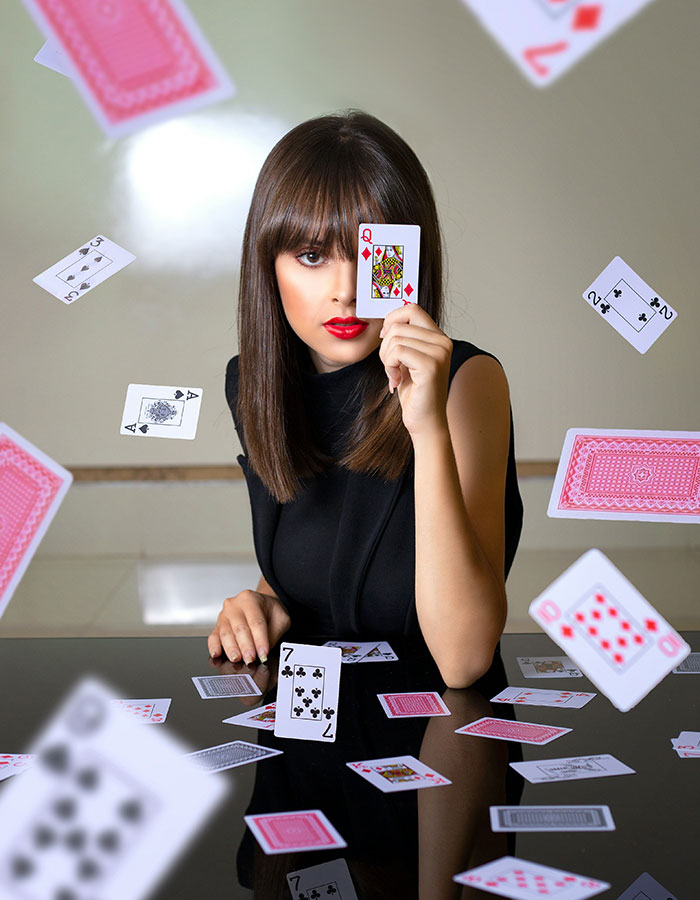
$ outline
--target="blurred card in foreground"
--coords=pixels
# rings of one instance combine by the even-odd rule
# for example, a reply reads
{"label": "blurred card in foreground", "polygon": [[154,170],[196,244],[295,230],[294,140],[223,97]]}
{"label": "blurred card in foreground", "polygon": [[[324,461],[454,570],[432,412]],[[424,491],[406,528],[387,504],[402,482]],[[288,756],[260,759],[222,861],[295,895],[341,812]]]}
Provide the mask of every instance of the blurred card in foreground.
{"label": "blurred card in foreground", "polygon": [[226,791],[218,777],[201,772],[184,757],[185,748],[162,729],[141,728],[111,704],[115,695],[95,679],[85,678],[74,688],[31,748],[38,758],[27,777],[12,780],[0,795],[0,820],[4,823],[0,863],[0,895],[6,900],[44,900],[61,897],[98,897],[102,900],[136,900],[146,897],[177,860],[191,838],[209,818]]}
{"label": "blurred card in foreground", "polygon": [[514,900],[535,900],[544,896],[555,897],[559,900],[586,900],[608,889],[610,884],[600,881],[518,858],[507,856],[454,876],[456,882]]}
{"label": "blurred card in foreground", "polygon": [[73,480],[72,474],[62,467],[4,423],[0,423],[0,617],[4,611],[56,512]]}
{"label": "blurred card in foreground", "polygon": [[623,712],[632,708],[690,653],[690,647],[623,575],[598,549],[591,549],[584,554],[531,603],[528,613],[580,667],[584,673],[614,705]]}
{"label": "blurred card in foreground", "polygon": [[230,97],[235,92],[231,81],[182,0],[122,0],[118,2],[88,3],[83,0],[23,0],[26,7],[49,42],[63,51],[66,66],[93,115],[108,136],[116,137],[154,123]]}
{"label": "blurred card in foreground", "polygon": [[41,65],[67,77],[72,77],[72,72],[70,68],[70,64],[66,59],[65,54],[61,48],[51,41],[46,41],[34,57],[34,61]]}
{"label": "blurred card in foreground", "polygon": [[0,781],[22,772],[31,767],[36,758],[34,754],[0,754]]}
{"label": "blurred card in foreground", "polygon": [[700,523],[700,432],[643,431],[572,428],[567,431],[548,507],[549,517],[643,521]]}

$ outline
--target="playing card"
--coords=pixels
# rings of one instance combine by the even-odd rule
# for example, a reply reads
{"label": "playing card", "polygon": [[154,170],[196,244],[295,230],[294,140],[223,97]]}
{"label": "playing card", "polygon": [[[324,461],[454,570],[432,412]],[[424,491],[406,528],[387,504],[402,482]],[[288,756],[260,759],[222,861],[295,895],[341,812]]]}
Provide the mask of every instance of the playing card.
{"label": "playing card", "polygon": [[117,3],[93,3],[87,9],[84,0],[24,0],[25,5],[47,40],[62,49],[70,73],[92,114],[108,136],[115,137],[229,97],[234,93],[234,86],[182,0],[158,0],[154,2],[139,0],[121,0]]}
{"label": "playing card", "polygon": [[587,289],[582,296],[613,328],[642,354],[646,352],[677,316],[676,311],[660,297],[619,257],[615,257]]}
{"label": "playing card", "polygon": [[118,708],[138,722],[142,724],[161,724],[165,722],[171,702],[171,698],[160,698],[156,699],[115,699],[112,704]]}
{"label": "playing card", "polygon": [[495,832],[540,832],[609,831],[615,830],[615,826],[609,807],[603,805],[583,806],[560,805],[560,806],[490,806],[491,829]]}
{"label": "playing card", "polygon": [[255,762],[273,756],[280,755],[283,751],[239,740],[196,751],[187,755],[191,762],[208,772],[216,772],[236,767],[251,762]]}
{"label": "playing card", "polygon": [[4,611],[72,482],[73,475],[4,423],[0,422],[0,617]]}
{"label": "playing card", "polygon": [[700,732],[684,731],[676,738],[671,739],[672,745],[680,757],[685,758],[700,758]]}
{"label": "playing card", "polygon": [[34,278],[34,282],[67,305],[84,296],[97,286],[135,260],[135,256],[102,235],[98,235]]}
{"label": "playing card", "polygon": [[678,674],[700,674],[700,652],[691,652],[683,661],[680,665],[673,669],[673,673]]}
{"label": "playing card", "polygon": [[582,673],[567,656],[560,657],[516,657],[517,661],[524,677],[531,678],[576,677],[582,677]]}
{"label": "playing card", "polygon": [[700,432],[640,431],[571,428],[567,431],[548,507],[549,517],[700,523]]}
{"label": "playing card", "polygon": [[103,900],[136,900],[147,897],[175,860],[181,857],[187,843],[211,816],[226,791],[224,783],[197,770],[182,754],[186,748],[163,729],[141,728],[111,704],[114,694],[95,679],[86,678],[73,689],[30,749],[38,756],[29,774],[9,782],[0,795],[0,819],[3,823],[3,838],[0,850],[0,897],[27,900],[46,900],[50,898],[99,898]]}
{"label": "playing card", "polygon": [[358,662],[365,663],[372,662],[393,661],[398,660],[398,657],[389,644],[385,641],[381,641],[370,649]]}
{"label": "playing card", "polygon": [[335,741],[336,736],[341,658],[341,648],[283,642],[280,649],[280,656],[274,732],[276,736],[330,742]]}
{"label": "playing card", "polygon": [[60,47],[54,44],[50,41],[46,41],[34,57],[34,61],[58,73],[68,77],[72,77],[70,66],[70,62],[66,60],[66,56]]}
{"label": "playing card", "polygon": [[397,660],[398,658],[388,643],[384,641],[378,642],[328,641],[322,646],[339,647],[342,653],[341,663],[376,662]]}
{"label": "playing card", "polygon": [[540,724],[488,717],[484,717],[455,730],[456,733],[535,744],[547,744],[573,730],[572,729]]}
{"label": "playing card", "polygon": [[261,695],[261,691],[251,676],[247,674],[228,674],[230,675],[192,676],[193,682],[202,699],[210,699]]}
{"label": "playing card", "polygon": [[418,300],[418,283],[420,240],[420,227],[416,225],[401,225],[362,223],[359,225],[356,314],[361,317],[383,318],[391,311]]}
{"label": "playing card", "polygon": [[459,883],[515,900],[542,900],[543,896],[556,898],[556,900],[585,900],[596,895],[609,888],[610,884],[601,881],[514,857],[506,856],[497,860],[456,875],[453,880]]}
{"label": "playing card", "polygon": [[429,787],[451,784],[452,782],[411,755],[398,756],[347,763],[348,767],[360,775],[384,793],[390,793]]}
{"label": "playing card", "polygon": [[129,384],[121,423],[120,434],[151,437],[187,439],[191,441],[195,437],[202,396],[202,388]]}
{"label": "playing card", "polygon": [[301,811],[272,813],[257,815],[248,815],[243,818],[253,833],[264,852],[269,855],[274,854],[340,848],[347,847],[346,843],[321,810],[305,810]]}
{"label": "playing card", "polygon": [[574,780],[629,774],[636,772],[609,754],[600,754],[589,756],[526,761],[509,763],[514,769],[531,783],[539,783]]}
{"label": "playing card", "polygon": [[0,782],[14,775],[19,774],[31,766],[34,762],[36,758],[35,754],[0,754]]}
{"label": "playing card", "polygon": [[647,873],[642,873],[616,900],[679,900],[670,891],[663,887],[653,878]]}
{"label": "playing card", "polygon": [[438,693],[434,691],[427,691],[423,692],[394,693],[378,694],[377,696],[388,718],[398,718],[432,716],[448,716],[452,714]]}
{"label": "playing card", "polygon": [[264,706],[255,708],[222,720],[224,723],[256,728],[270,731],[274,730],[276,703],[271,703]]}
{"label": "playing card", "polygon": [[544,690],[532,688],[507,687],[492,698],[490,702],[503,703],[510,703],[516,705],[524,705],[554,707],[581,708],[597,695],[587,692],[573,692],[557,690]]}
{"label": "playing card", "polygon": [[358,900],[346,861],[342,858],[286,874],[288,884],[293,900],[316,900],[321,897],[332,896],[334,900]]}
{"label": "playing card", "polygon": [[512,0],[464,0],[484,27],[532,83],[542,87],[550,84],[651,1],[649,0],[606,0],[602,2],[581,2],[577,0],[521,0],[515,4]]}
{"label": "playing card", "polygon": [[591,549],[582,556],[530,604],[529,614],[580,667],[586,676],[622,711],[630,710],[677,665],[688,655],[691,649],[611,562],[598,549]]}

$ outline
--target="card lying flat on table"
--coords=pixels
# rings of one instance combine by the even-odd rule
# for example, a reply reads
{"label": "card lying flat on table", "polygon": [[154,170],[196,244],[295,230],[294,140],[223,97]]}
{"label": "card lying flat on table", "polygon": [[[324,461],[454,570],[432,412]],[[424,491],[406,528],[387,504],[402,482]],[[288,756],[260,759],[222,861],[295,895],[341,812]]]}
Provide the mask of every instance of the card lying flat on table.
{"label": "card lying flat on table", "polygon": [[209,772],[216,772],[236,767],[251,762],[255,762],[273,756],[280,755],[283,751],[243,741],[234,741],[190,753],[186,757],[199,767]]}
{"label": "card lying flat on table", "polygon": [[114,694],[94,679],[81,680],[55,714],[31,749],[38,755],[31,772],[9,782],[0,795],[0,819],[3,823],[3,837],[0,852],[0,897],[9,898],[98,897],[102,900],[139,900],[151,895],[156,883],[182,855],[187,843],[211,816],[225,793],[225,783],[200,771],[183,756],[186,748],[163,729],[142,728],[112,705]]}
{"label": "card lying flat on table", "polygon": [[448,716],[452,714],[438,693],[434,691],[427,691],[423,692],[417,692],[378,694],[377,696],[388,718],[398,718],[432,716]]}
{"label": "card lying flat on table", "polygon": [[346,861],[341,858],[287,874],[287,881],[293,900],[314,900],[321,897],[333,896],[333,900],[358,900]]}
{"label": "card lying flat on table", "polygon": [[102,235],[97,235],[91,240],[59,261],[32,280],[36,283],[68,306],[135,260],[135,256]]}
{"label": "card lying flat on table", "polygon": [[386,641],[376,642],[331,641],[325,642],[323,646],[340,647],[342,654],[342,663],[377,662],[398,660],[397,656]]}
{"label": "card lying flat on table", "polygon": [[356,313],[358,317],[383,318],[393,310],[418,301],[418,284],[420,241],[420,227],[416,225],[404,225],[360,223],[358,234],[358,257]]}
{"label": "card lying flat on table", "polygon": [[93,115],[108,136],[116,137],[164,119],[173,117],[231,96],[235,90],[226,73],[182,0],[160,0],[153,2],[138,0],[121,0],[117,3],[92,3],[87,14],[84,0],[24,0],[25,5],[48,40],[61,48],[65,56],[64,62]]}
{"label": "card lying flat on table", "polygon": [[636,772],[609,754],[599,754],[590,756],[511,762],[510,765],[532,784],[538,783],[575,780],[590,778],[629,774]]}
{"label": "card lying flat on table", "polygon": [[597,695],[595,693],[552,690],[546,690],[531,688],[507,687],[491,699],[491,702],[506,703],[517,705],[576,708],[581,708]]}
{"label": "card lying flat on table", "polygon": [[36,758],[35,754],[0,754],[0,781],[4,780],[16,774],[20,774],[32,765]]}
{"label": "card lying flat on table", "polygon": [[335,741],[337,725],[341,654],[341,648],[284,642],[280,648],[279,670],[274,732],[276,736],[330,742]]}
{"label": "card lying flat on table", "polygon": [[255,708],[222,720],[223,723],[238,725],[266,730],[274,730],[276,703],[273,702],[264,706]]}
{"label": "card lying flat on table", "polygon": [[173,386],[129,384],[119,433],[135,436],[187,439],[191,441],[195,437],[203,389]]}
{"label": "card lying flat on table", "polygon": [[585,300],[600,313],[610,325],[640,352],[644,354],[676,317],[676,312],[665,302],[619,257],[615,257],[582,295]]}
{"label": "card lying flat on table", "polygon": [[548,507],[549,517],[695,523],[700,523],[700,432],[643,431],[572,428],[567,431]]}
{"label": "card lying flat on table", "polygon": [[700,652],[691,652],[680,665],[673,669],[673,673],[678,674],[700,674]]}
{"label": "card lying flat on table", "polygon": [[165,722],[171,703],[171,698],[160,698],[158,699],[117,699],[113,701],[113,705],[129,715],[138,722],[144,724],[161,724]]}
{"label": "card lying flat on table", "polygon": [[454,876],[456,882],[516,900],[540,900],[544,896],[555,897],[559,900],[585,900],[609,888],[610,884],[604,882],[517,858],[507,856],[500,859]]}
{"label": "card lying flat on table", "polygon": [[245,821],[253,833],[264,852],[269,855],[274,854],[340,848],[347,847],[346,843],[321,810],[302,810],[304,811],[284,812],[244,816]]}
{"label": "card lying flat on table", "polygon": [[700,732],[686,731],[682,731],[677,738],[672,738],[671,742],[679,757],[684,758],[700,758]]}
{"label": "card lying flat on table", "polygon": [[193,676],[192,679],[197,690],[203,699],[208,699],[259,695],[263,693],[249,674],[230,674],[228,675],[200,676]]}
{"label": "card lying flat on table", "polygon": [[452,782],[411,755],[399,756],[353,762],[347,762],[347,766],[385,793],[394,792],[451,784]]}
{"label": "card lying flat on table", "polygon": [[484,717],[455,730],[456,733],[535,744],[546,744],[572,731],[572,729],[553,726],[488,717]]}
{"label": "card lying flat on table", "polygon": [[619,900],[679,900],[670,891],[663,887],[653,878],[647,873],[643,873],[616,899]]}
{"label": "card lying flat on table", "polygon": [[577,677],[582,677],[582,672],[573,664],[572,660],[565,656],[558,657],[515,657],[524,677],[531,678]]}
{"label": "card lying flat on table", "polygon": [[577,806],[562,805],[558,806],[490,806],[491,829],[495,832],[540,832],[561,831],[565,832],[584,831],[611,831],[616,829],[609,807],[601,805],[593,806]]}
{"label": "card lying flat on table", "polygon": [[676,666],[688,655],[691,649],[611,562],[598,550],[592,549],[582,556],[530,604],[529,614],[580,667],[588,678],[623,712],[631,709]]}
{"label": "card lying flat on table", "polygon": [[4,423],[0,422],[0,617],[2,615],[72,482],[73,475]]}

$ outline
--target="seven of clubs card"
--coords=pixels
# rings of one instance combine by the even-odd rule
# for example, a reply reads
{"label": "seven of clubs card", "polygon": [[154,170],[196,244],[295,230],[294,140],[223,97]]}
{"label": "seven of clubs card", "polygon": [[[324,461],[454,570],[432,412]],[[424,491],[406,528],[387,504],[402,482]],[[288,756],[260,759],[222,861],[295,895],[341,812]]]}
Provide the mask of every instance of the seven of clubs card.
{"label": "seven of clubs card", "polygon": [[676,666],[690,653],[690,647],[656,611],[600,550],[592,549],[582,556],[530,604],[529,614],[574,661],[591,681],[623,712],[631,709]]}
{"label": "seven of clubs card", "polygon": [[121,425],[120,434],[139,436],[186,439],[191,440],[195,437],[202,396],[202,388],[129,384]]}
{"label": "seven of clubs card", "polygon": [[314,900],[318,898],[332,896],[333,900],[358,900],[346,861],[341,858],[287,874],[287,881],[293,900]]}
{"label": "seven of clubs card", "polygon": [[561,75],[652,0],[600,0],[596,2],[583,2],[573,0],[464,0],[486,29],[518,66],[523,74],[536,86],[546,86]]}
{"label": "seven of clubs card", "polygon": [[393,310],[417,301],[420,242],[420,227],[416,225],[363,224],[359,225],[358,250],[357,297],[356,313],[358,317],[383,318]]}
{"label": "seven of clubs card", "polygon": [[677,316],[675,310],[661,298],[619,257],[615,257],[587,289],[582,296],[614,329],[643,355]]}
{"label": "seven of clubs card", "polygon": [[34,282],[68,306],[135,260],[135,256],[102,235],[97,236],[33,279]]}
{"label": "seven of clubs card", "polygon": [[335,741],[338,711],[338,700],[342,652],[340,648],[291,643],[282,643],[280,651],[279,671],[274,732],[276,736],[330,742]]}

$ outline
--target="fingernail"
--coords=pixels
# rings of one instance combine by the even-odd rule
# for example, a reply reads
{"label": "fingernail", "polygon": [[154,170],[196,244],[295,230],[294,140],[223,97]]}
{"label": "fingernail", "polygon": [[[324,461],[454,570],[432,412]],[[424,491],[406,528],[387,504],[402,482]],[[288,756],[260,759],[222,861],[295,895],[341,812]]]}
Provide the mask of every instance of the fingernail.
{"label": "fingernail", "polygon": [[251,665],[254,661],[254,656],[249,654],[244,657],[246,666],[247,665]]}
{"label": "fingernail", "polygon": [[259,658],[261,663],[266,663],[268,658],[266,653],[264,650],[258,649],[258,656]]}

